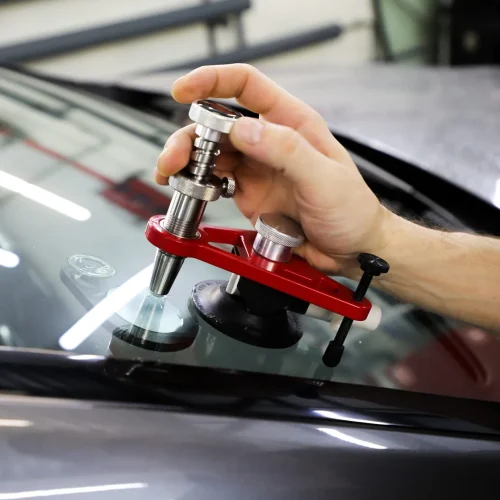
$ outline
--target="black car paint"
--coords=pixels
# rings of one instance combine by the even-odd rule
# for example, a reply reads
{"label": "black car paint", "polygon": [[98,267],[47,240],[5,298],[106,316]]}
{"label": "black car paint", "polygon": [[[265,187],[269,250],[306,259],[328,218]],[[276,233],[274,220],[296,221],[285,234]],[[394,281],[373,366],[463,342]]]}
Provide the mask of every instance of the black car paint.
{"label": "black car paint", "polygon": [[[10,442],[17,465],[14,470],[11,459],[2,467],[0,491],[34,490],[92,484],[143,484],[143,498],[156,498],[184,488],[182,499],[283,498],[345,499],[362,498],[464,498],[479,494],[481,498],[495,498],[500,481],[497,471],[500,448],[500,408],[498,404],[343,384],[307,382],[292,378],[171,365],[130,362],[54,354],[0,350],[0,410],[10,418],[29,419],[33,430],[1,430],[0,449]],[[336,412],[337,418],[321,417],[317,411]],[[122,498],[135,498],[134,493],[124,492]]]}
{"label": "black car paint", "polygon": [[[31,396],[96,401],[108,401],[146,405],[151,409],[228,415],[244,417],[282,419],[298,422],[329,423],[348,425],[356,424],[369,429],[373,425],[382,425],[386,428],[460,436],[483,437],[500,441],[500,405],[494,402],[456,398],[319,380],[309,380],[250,372],[227,370],[134,360],[129,361],[97,356],[74,355],[55,352],[39,352],[21,349],[0,348],[0,389],[3,394],[22,394]],[[314,411],[330,411],[339,412],[337,416],[322,416]]]}
{"label": "black car paint", "polygon": [[16,493],[29,497],[77,492],[84,498],[100,498],[96,493],[84,495],[84,489],[123,488],[117,492],[109,491],[100,497],[127,499],[131,498],[200,500],[315,499],[388,499],[496,498],[499,484],[497,467],[500,442],[473,436],[464,437],[417,433],[374,426],[365,428],[352,424],[346,426],[284,419],[244,418],[244,413],[233,410],[233,414],[183,411],[170,412],[164,407],[151,408],[146,406],[60,400],[30,397],[19,403],[0,403],[2,414],[32,424],[28,429],[3,429],[0,435],[0,451],[7,457],[0,473],[0,494],[5,498],[19,498]]}

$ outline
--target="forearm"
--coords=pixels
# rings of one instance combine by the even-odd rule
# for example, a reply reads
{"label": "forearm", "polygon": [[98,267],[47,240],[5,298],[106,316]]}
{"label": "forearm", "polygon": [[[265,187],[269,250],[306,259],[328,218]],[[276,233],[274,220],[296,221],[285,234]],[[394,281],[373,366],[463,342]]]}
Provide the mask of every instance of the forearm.
{"label": "forearm", "polygon": [[488,328],[500,331],[500,240],[471,234],[446,232],[426,228],[392,215],[382,255],[391,265],[390,272],[377,280],[380,288],[395,296],[429,310]]}

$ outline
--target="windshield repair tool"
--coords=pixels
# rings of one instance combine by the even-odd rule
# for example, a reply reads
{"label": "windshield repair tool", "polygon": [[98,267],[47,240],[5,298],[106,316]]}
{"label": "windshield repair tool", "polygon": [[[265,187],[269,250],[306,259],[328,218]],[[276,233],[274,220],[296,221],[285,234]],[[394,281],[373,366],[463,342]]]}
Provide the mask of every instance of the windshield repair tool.
{"label": "windshield repair tool", "polygon": [[[197,239],[198,229],[208,201],[215,201],[221,197],[233,197],[235,190],[235,184],[234,179],[225,178],[221,179],[213,174],[216,158],[219,153],[218,146],[224,134],[228,135],[236,119],[242,116],[239,112],[213,101],[207,100],[198,100],[191,105],[189,116],[197,125],[195,131],[198,136],[195,140],[190,162],[186,167],[169,179],[169,184],[175,191],[166,215],[160,224],[163,230],[173,236],[188,240]],[[174,254],[159,249],[156,255],[150,287],[150,291],[155,294],[161,296],[168,294],[182,266],[184,258]]]}
{"label": "windshield repair tool", "polygon": [[[151,292],[161,296],[168,293],[185,258],[194,258],[233,273],[228,281],[207,281],[196,284],[192,290],[191,304],[203,319],[222,333],[251,345],[269,348],[285,348],[296,344],[303,334],[297,313],[329,321],[333,328],[338,329],[337,315],[345,317],[322,360],[329,367],[337,366],[342,356],[344,342],[353,322],[370,323],[369,329],[375,329],[380,319],[380,310],[372,306],[365,296],[372,277],[388,271],[389,267],[383,260],[370,254],[360,254],[359,260],[365,274],[355,292],[313,268],[304,260],[293,254],[293,249],[304,242],[305,236],[300,226],[294,221],[281,214],[261,214],[256,223],[256,231],[199,225],[208,200],[213,202],[221,196],[231,197],[235,191],[234,180],[220,179],[213,174],[216,151],[222,134],[229,133],[235,120],[241,115],[229,108],[208,100],[193,102],[189,116],[197,122],[195,146],[189,165],[170,179],[169,183],[176,191],[166,216],[154,216],[149,220],[146,230],[146,238],[158,249],[150,287]],[[219,248],[217,244],[232,245],[232,252]]]}

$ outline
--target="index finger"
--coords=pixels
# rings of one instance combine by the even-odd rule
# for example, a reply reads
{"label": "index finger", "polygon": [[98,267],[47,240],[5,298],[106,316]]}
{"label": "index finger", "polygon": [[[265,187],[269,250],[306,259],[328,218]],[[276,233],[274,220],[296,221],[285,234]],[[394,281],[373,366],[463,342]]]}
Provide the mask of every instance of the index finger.
{"label": "index finger", "polygon": [[173,84],[172,95],[178,102],[189,103],[195,100],[212,97],[225,98],[236,98],[241,105],[258,114],[268,121],[293,128],[303,135],[313,146],[328,156],[338,156],[340,145],[333,137],[321,116],[312,108],[287,92],[270,79],[255,68],[247,64],[230,64],[228,65],[205,66],[197,69],[180,78]]}

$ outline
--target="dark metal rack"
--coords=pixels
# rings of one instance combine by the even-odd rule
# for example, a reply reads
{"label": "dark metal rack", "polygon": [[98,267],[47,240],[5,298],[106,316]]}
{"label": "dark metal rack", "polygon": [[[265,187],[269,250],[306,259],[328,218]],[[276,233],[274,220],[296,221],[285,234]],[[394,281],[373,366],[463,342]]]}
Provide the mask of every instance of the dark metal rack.
{"label": "dark metal rack", "polygon": [[28,61],[49,57],[121,40],[182,27],[199,23],[216,23],[225,22],[232,16],[238,17],[251,6],[250,0],[220,0],[220,1],[164,12],[120,22],[111,23],[100,26],[42,38],[0,47],[0,64],[16,64]]}
{"label": "dark metal rack", "polygon": [[[209,57],[197,58],[177,64],[144,70],[140,73],[155,73],[165,71],[187,69],[210,64],[224,64],[238,62],[248,62],[294,50],[337,38],[343,33],[343,27],[337,24],[331,24],[299,33],[250,46],[246,44],[242,18],[242,14],[251,7],[251,0],[201,0],[200,4],[175,10],[171,10],[137,18],[100,25],[52,36],[46,36],[26,41],[0,46],[0,65],[15,67],[27,62],[69,53],[123,40],[148,35],[152,33],[170,30],[201,23],[206,25],[208,31]],[[218,53],[215,38],[215,26],[229,24],[234,28],[236,37],[236,48],[224,53]],[[0,6],[15,3],[28,0],[0,0]]]}
{"label": "dark metal rack", "polygon": [[152,69],[140,73],[155,73],[160,72],[194,68],[205,65],[220,64],[228,64],[238,62],[246,62],[279,54],[336,38],[342,33],[342,27],[336,23],[319,29],[310,30],[300,34],[282,38],[267,42],[244,47],[239,49],[205,58],[196,59],[175,65]]}

